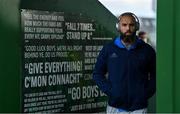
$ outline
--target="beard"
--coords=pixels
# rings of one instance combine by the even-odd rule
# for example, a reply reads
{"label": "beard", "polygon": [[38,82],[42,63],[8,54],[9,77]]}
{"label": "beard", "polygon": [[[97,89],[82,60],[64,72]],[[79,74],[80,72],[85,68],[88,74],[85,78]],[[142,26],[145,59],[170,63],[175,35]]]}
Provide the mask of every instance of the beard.
{"label": "beard", "polygon": [[121,38],[124,42],[128,43],[132,42],[135,38],[136,36],[136,32],[134,32],[130,35],[126,35],[126,33],[124,33],[120,32]]}

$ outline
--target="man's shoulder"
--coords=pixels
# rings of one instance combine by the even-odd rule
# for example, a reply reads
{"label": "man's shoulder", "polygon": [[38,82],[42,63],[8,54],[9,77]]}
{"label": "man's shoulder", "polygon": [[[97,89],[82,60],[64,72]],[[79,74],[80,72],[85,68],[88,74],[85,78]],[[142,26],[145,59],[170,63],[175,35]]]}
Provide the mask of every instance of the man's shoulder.
{"label": "man's shoulder", "polygon": [[114,39],[110,41],[105,43],[103,46],[104,47],[111,47],[115,45],[115,39],[117,38],[114,38]]}
{"label": "man's shoulder", "polygon": [[107,51],[108,50],[113,48],[114,42],[115,41],[111,41],[109,42],[108,42],[103,45],[103,49]]}
{"label": "man's shoulder", "polygon": [[145,43],[146,47],[151,51],[155,51],[153,47],[149,44],[147,43]]}
{"label": "man's shoulder", "polygon": [[143,48],[153,51],[154,49],[150,44],[146,43],[140,39],[138,41],[138,45],[142,48]]}
{"label": "man's shoulder", "polygon": [[100,54],[108,54],[109,51],[112,50],[114,44],[113,41],[108,42],[104,43],[100,52]]}
{"label": "man's shoulder", "polygon": [[146,53],[148,53],[148,55],[156,55],[156,51],[155,50],[150,44],[146,43],[142,44],[145,46],[143,46],[144,48]]}
{"label": "man's shoulder", "polygon": [[110,47],[114,45],[114,41],[111,41],[105,44],[104,43],[104,47]]}

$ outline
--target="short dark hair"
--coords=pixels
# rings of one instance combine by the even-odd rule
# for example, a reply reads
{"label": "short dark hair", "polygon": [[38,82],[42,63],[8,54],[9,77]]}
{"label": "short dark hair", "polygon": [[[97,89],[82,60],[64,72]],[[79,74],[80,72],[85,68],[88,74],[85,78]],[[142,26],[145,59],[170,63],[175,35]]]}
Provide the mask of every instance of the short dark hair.
{"label": "short dark hair", "polygon": [[142,36],[143,35],[147,33],[144,31],[140,31],[138,34],[138,36]]}

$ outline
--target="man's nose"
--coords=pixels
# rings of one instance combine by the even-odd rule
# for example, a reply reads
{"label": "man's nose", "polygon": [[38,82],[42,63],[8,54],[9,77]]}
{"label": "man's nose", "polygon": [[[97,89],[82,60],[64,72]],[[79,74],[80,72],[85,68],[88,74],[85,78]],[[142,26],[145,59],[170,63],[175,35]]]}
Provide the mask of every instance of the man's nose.
{"label": "man's nose", "polygon": [[130,30],[130,26],[128,25],[126,26],[127,30]]}

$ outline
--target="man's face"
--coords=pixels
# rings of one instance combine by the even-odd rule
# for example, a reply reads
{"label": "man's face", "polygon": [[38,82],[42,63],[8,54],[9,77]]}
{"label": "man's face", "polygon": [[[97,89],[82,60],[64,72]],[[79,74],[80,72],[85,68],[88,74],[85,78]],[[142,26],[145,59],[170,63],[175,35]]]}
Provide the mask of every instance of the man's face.
{"label": "man's face", "polygon": [[147,34],[143,34],[142,37],[142,39],[146,39],[148,37]]}
{"label": "man's face", "polygon": [[130,37],[134,35],[136,31],[135,28],[136,30],[135,25],[135,21],[133,17],[131,16],[125,16],[121,17],[121,19],[119,25],[120,23],[120,32],[123,37]]}

